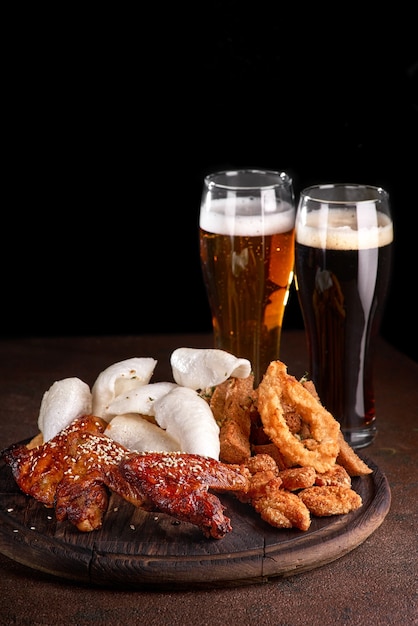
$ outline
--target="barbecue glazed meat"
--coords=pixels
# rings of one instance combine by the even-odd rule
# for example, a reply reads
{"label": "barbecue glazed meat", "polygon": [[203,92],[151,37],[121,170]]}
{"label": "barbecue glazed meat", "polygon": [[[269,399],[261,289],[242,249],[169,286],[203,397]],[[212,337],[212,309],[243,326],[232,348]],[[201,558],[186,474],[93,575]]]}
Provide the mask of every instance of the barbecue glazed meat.
{"label": "barbecue glazed meat", "polygon": [[219,492],[245,490],[247,486],[247,479],[242,468],[237,465],[228,465],[210,458],[197,455],[171,452],[169,453],[152,453],[138,454],[125,459],[120,463],[120,469],[123,476],[152,502],[159,511],[174,516],[176,519],[194,524],[199,527],[205,536],[219,539],[232,530],[229,518],[224,515],[224,508],[217,496],[208,492],[209,487]]}
{"label": "barbecue glazed meat", "polygon": [[247,482],[239,467],[226,465],[208,457],[177,453],[134,453],[102,433],[108,423],[92,415],[79,418],[48,442],[31,449],[24,445],[15,445],[3,451],[3,456],[12,469],[14,478],[22,491],[50,508],[55,508],[56,517],[60,522],[67,519],[81,531],[86,532],[100,528],[108,506],[110,490],[136,506],[148,510],[156,510],[167,513],[181,520],[196,524],[207,537],[221,538],[231,530],[230,520],[223,513],[224,508],[216,496],[207,492],[210,487],[219,491],[232,491],[245,489]]}
{"label": "barbecue glazed meat", "polygon": [[60,521],[67,519],[81,531],[90,531],[101,527],[103,516],[107,509],[109,498],[109,489],[118,493],[127,500],[138,506],[145,504],[145,498],[131,485],[125,481],[118,470],[119,463],[130,452],[103,434],[107,422],[97,417],[91,415],[78,418],[48,442],[30,450],[24,445],[14,445],[3,452],[4,459],[11,467],[14,478],[21,490],[50,508],[55,508],[56,517]]}

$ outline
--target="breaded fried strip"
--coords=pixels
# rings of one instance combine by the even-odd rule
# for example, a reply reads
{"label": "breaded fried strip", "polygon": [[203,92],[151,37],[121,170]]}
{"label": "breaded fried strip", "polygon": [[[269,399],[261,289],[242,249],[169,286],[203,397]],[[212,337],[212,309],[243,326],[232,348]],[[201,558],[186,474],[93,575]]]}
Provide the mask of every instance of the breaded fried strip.
{"label": "breaded fried strip", "polygon": [[[297,528],[304,531],[308,530],[311,523],[311,519],[309,509],[299,497],[295,494],[275,486],[274,483],[269,483],[269,488],[265,496],[253,501],[254,508],[260,515],[262,519],[271,525],[278,528]],[[279,486],[280,484],[280,479],[276,479]]]}
{"label": "breaded fried strip", "polygon": [[351,479],[348,473],[343,466],[336,464],[335,466],[326,472],[322,473],[317,473],[315,480],[315,485],[319,486],[334,485],[339,485],[347,487],[351,487]]}
{"label": "breaded fried strip", "polygon": [[279,476],[282,480],[282,487],[290,491],[294,491],[310,487],[314,485],[317,473],[315,469],[311,467],[301,467],[299,468],[291,468],[279,471]]}
{"label": "breaded fried strip", "polygon": [[228,387],[230,383],[230,378],[215,387],[211,396],[209,400],[209,405],[216,421],[220,428],[225,418],[225,414],[224,413],[226,398]]}
{"label": "breaded fried strip", "polygon": [[251,420],[250,414],[253,404],[253,375],[244,379],[232,378],[227,380],[216,388],[210,401],[210,405],[216,421],[220,426],[220,453],[219,457],[221,461],[234,464],[244,462],[251,454],[250,442]]}
{"label": "breaded fried strip", "polygon": [[361,496],[351,489],[340,485],[341,486],[314,486],[301,491],[298,496],[303,502],[312,514],[319,517],[344,514],[357,509],[362,505],[362,501]]}
{"label": "breaded fried strip", "polygon": [[346,441],[341,431],[338,438],[339,446],[339,451],[337,457],[337,463],[344,467],[350,476],[363,476],[372,473],[373,471],[356,453]]}
{"label": "breaded fried strip", "polygon": [[273,481],[277,481],[277,486],[281,486],[281,481],[273,471],[269,470],[260,471],[253,475],[249,480],[249,485],[247,489],[237,494],[238,499],[242,502],[248,502],[253,503],[260,498],[265,496],[267,488]]}
{"label": "breaded fried strip", "polygon": [[258,454],[247,459],[244,466],[250,475],[246,489],[237,494],[239,500],[243,502],[249,502],[265,495],[268,484],[272,481],[276,481],[276,486],[280,486],[281,482],[277,483],[278,468],[273,458],[267,454]]}
{"label": "breaded fried strip", "polygon": [[251,453],[249,438],[242,429],[240,424],[236,421],[232,419],[227,419],[223,424],[221,428],[219,437],[220,441],[220,451],[219,460],[226,463],[237,464],[244,462],[249,457]]}
{"label": "breaded fried strip", "polygon": [[277,476],[278,469],[277,465],[273,457],[267,453],[261,453],[251,457],[246,461],[245,465],[251,474],[253,475],[261,471],[273,471]]}
{"label": "breaded fried strip", "polygon": [[251,447],[253,455],[266,454],[270,456],[274,459],[277,466],[280,470],[288,468],[282,454],[274,443],[270,443],[266,444],[253,444]]}

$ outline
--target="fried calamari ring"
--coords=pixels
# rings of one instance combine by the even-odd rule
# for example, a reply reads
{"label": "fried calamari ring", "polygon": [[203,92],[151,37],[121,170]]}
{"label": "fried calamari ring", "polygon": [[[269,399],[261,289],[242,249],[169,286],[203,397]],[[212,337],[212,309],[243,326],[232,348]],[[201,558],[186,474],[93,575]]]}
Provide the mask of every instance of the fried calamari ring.
{"label": "fried calamari ring", "polygon": [[[269,366],[258,388],[258,407],[265,432],[277,447],[289,466],[299,465],[312,467],[319,472],[325,472],[334,466],[340,447],[339,433],[340,429],[339,424],[334,418],[308,390],[295,378],[287,373],[286,365],[280,361],[272,361]],[[301,416],[302,422],[308,425],[310,435],[308,439],[302,439],[290,431],[287,425],[282,404],[292,406]]]}

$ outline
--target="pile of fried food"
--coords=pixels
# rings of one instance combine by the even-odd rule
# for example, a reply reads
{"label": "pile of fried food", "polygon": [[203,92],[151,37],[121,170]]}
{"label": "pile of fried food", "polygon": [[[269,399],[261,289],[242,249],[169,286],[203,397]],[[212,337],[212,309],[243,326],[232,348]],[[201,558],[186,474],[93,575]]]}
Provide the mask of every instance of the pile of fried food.
{"label": "pile of fried food", "polygon": [[111,366],[101,373],[92,388],[76,378],[55,382],[43,396],[38,421],[40,432],[28,445],[14,444],[1,452],[21,491],[54,510],[58,521],[68,520],[82,532],[94,531],[102,526],[112,492],[146,511],[158,511],[198,526],[205,537],[220,539],[233,529],[219,496],[227,491],[255,510],[272,527],[309,530],[312,516],[328,516],[346,514],[362,506],[361,496],[352,489],[351,478],[373,472],[345,441],[337,421],[321,404],[312,382],[289,375],[285,364],[278,360],[270,364],[259,386],[255,389],[250,363],[222,351],[180,348],[171,355],[174,383],[149,383],[157,361],[148,358],[127,360]]}

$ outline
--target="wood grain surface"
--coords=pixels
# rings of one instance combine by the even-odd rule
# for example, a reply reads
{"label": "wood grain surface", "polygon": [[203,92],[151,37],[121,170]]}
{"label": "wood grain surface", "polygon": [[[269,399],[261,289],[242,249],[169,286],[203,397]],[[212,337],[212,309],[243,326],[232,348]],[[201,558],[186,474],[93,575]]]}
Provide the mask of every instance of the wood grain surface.
{"label": "wood grain surface", "polygon": [[353,487],[363,498],[362,508],[345,515],[313,519],[309,531],[276,529],[264,522],[251,506],[241,503],[232,494],[221,494],[220,498],[231,520],[232,531],[220,540],[205,538],[197,527],[157,512],[144,512],[113,494],[101,529],[90,533],[81,533],[68,522],[56,522],[54,512],[21,492],[13,479],[10,467],[0,462],[0,553],[22,564],[62,578],[101,586],[170,589],[186,587],[227,586],[266,582],[273,577],[285,577],[319,567],[343,556],[365,541],[382,523],[390,507],[391,493],[386,477],[373,462],[365,459],[374,472],[367,476],[353,479]]}

